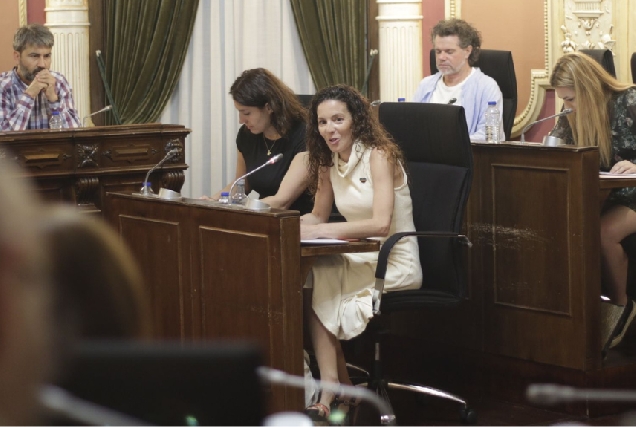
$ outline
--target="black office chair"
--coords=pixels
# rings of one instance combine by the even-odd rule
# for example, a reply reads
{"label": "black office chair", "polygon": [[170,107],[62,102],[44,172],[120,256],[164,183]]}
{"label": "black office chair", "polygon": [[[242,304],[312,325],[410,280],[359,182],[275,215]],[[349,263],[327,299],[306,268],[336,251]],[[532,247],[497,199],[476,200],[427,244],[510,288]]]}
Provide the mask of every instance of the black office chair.
{"label": "black office chair", "polygon": [[[503,103],[502,119],[506,140],[510,140],[513,125],[517,107],[517,81],[511,51],[496,50],[488,49],[481,49],[479,57],[475,66],[480,68],[483,73],[494,79],[497,83],[502,93]],[[431,74],[437,73],[435,54],[433,48],[430,52],[430,68]]]}
{"label": "black office chair", "polygon": [[612,52],[608,49],[580,49],[579,52],[583,53],[595,59],[598,63],[602,65],[604,69],[614,77],[616,77],[615,67]]}
{"label": "black office chair", "polygon": [[631,57],[630,64],[631,71],[633,83],[635,83],[636,85],[636,52],[634,52]]}
{"label": "black office chair", "polygon": [[[402,148],[406,158],[416,232],[398,233],[388,238],[381,248],[376,273],[376,288],[373,299],[374,316],[365,334],[372,334],[375,345],[375,361],[367,386],[388,400],[387,389],[407,390],[426,395],[431,395],[455,401],[461,404],[461,416],[464,422],[476,422],[476,416],[463,399],[450,393],[427,386],[386,381],[382,378],[380,354],[380,336],[390,332],[382,329],[383,322],[392,312],[408,310],[413,311],[436,310],[459,304],[466,294],[466,271],[464,267],[465,248],[471,244],[465,236],[461,235],[463,216],[471,185],[473,172],[472,151],[463,107],[443,104],[401,103],[382,103],[379,108],[379,120]],[[423,283],[421,289],[383,293],[384,281],[387,265],[387,258],[394,244],[404,236],[418,236],[420,258],[423,274]]]}

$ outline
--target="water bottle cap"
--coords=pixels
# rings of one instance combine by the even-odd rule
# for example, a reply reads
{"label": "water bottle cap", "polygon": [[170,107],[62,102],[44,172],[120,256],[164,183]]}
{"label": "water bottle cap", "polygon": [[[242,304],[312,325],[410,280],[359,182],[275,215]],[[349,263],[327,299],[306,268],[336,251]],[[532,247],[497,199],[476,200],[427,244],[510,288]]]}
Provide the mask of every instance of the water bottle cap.
{"label": "water bottle cap", "polygon": [[151,182],[144,182],[144,186],[148,186],[147,187],[151,186]]}
{"label": "water bottle cap", "polygon": [[59,115],[59,111],[52,111],[52,115]]}
{"label": "water bottle cap", "polygon": [[399,99],[398,97],[398,102],[405,102],[405,98],[401,97]]}
{"label": "water bottle cap", "polygon": [[496,105],[496,101],[490,101],[489,100],[488,105]]}
{"label": "water bottle cap", "polygon": [[222,192],[221,194],[222,198],[224,196],[228,197],[226,196],[229,196],[229,192]]}

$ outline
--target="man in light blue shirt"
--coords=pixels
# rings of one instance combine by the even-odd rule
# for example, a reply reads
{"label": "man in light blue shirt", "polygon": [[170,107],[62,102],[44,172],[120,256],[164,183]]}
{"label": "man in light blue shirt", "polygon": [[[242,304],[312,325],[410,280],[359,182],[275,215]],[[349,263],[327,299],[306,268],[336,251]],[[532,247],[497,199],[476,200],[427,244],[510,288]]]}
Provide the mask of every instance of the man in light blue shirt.
{"label": "man in light blue shirt", "polygon": [[[436,57],[437,73],[427,77],[422,80],[413,98],[413,102],[427,102],[460,105],[464,107],[471,141],[485,141],[485,115],[489,101],[496,101],[501,117],[503,109],[503,96],[495,80],[485,74],[478,68],[473,66],[478,60],[481,43],[481,35],[476,29],[466,22],[460,19],[451,19],[438,22],[432,30],[431,35]],[[504,139],[503,126],[500,126],[500,140]]]}

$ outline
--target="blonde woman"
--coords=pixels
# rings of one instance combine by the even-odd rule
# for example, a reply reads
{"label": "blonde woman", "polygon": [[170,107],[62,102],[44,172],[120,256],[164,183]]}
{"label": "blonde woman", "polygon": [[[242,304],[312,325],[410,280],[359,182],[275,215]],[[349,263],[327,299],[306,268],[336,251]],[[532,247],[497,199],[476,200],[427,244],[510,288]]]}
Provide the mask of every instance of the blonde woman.
{"label": "blonde woman", "polygon": [[[559,98],[563,99],[566,108],[571,108],[573,113],[561,117],[550,134],[563,139],[569,144],[580,146],[598,146],[600,156],[600,169],[615,174],[636,174],[636,86],[629,84],[621,83],[609,74],[594,60],[584,54],[575,52],[563,56],[557,62],[553,70],[550,82]],[[606,347],[613,347],[619,343],[636,313],[633,302],[629,300],[626,292],[628,261],[627,256],[620,242],[627,236],[636,232],[636,187],[613,190],[603,208],[601,219],[601,245],[603,284],[612,303],[623,307],[622,313]]]}

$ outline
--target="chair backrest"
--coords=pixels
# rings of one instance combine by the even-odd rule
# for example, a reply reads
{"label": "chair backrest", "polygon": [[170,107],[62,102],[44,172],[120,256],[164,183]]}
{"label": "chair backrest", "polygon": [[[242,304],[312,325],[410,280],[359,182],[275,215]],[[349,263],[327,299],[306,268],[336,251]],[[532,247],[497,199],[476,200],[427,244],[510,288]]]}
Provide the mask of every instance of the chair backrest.
{"label": "chair backrest", "polygon": [[583,53],[595,59],[598,63],[602,65],[604,69],[614,77],[616,77],[616,73],[615,68],[612,52],[608,49],[580,49],[579,52]]}
{"label": "chair backrest", "polygon": [[[503,101],[503,109],[502,114],[503,124],[506,140],[510,140],[513,125],[517,107],[517,81],[511,51],[483,49],[480,52],[479,58],[475,66],[480,68],[483,73],[494,79],[497,83],[502,93]],[[430,50],[430,68],[431,74],[437,73],[435,54],[434,48]]]}
{"label": "chair backrest", "polygon": [[632,77],[633,83],[635,83],[636,85],[636,52],[634,52],[631,57],[630,64]]}
{"label": "chair backrest", "polygon": [[297,94],[296,96],[297,98],[305,108],[309,109],[311,105],[311,101],[312,101],[314,95],[304,94]]}
{"label": "chair backrest", "polygon": [[[415,227],[419,231],[438,231],[460,233],[463,225],[463,217],[472,181],[473,169],[472,150],[463,107],[443,104],[401,103],[381,103],[379,110],[379,120],[403,150],[407,164]],[[420,253],[423,275],[423,288],[447,291],[462,297],[466,288],[464,251],[457,241],[445,238],[419,239]]]}

